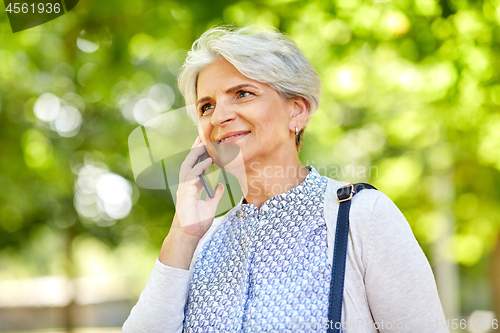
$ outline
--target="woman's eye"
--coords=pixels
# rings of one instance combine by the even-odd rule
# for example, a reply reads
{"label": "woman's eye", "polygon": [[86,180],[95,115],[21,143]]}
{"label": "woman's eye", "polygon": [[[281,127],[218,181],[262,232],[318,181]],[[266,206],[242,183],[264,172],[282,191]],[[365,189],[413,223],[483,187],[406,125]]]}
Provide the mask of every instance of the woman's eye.
{"label": "woman's eye", "polygon": [[201,113],[203,114],[209,110],[214,108],[215,107],[211,104],[207,104],[209,103],[206,104],[201,107]]}
{"label": "woman's eye", "polygon": [[238,93],[238,97],[241,98],[243,98],[249,96],[251,93],[247,91],[239,91]]}

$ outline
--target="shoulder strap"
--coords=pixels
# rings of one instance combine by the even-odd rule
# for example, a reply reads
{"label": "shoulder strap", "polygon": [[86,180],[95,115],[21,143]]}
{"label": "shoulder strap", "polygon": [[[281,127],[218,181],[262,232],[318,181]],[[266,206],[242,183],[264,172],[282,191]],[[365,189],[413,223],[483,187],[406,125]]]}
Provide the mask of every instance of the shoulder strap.
{"label": "shoulder strap", "polygon": [[349,227],[349,213],[352,197],[363,189],[377,189],[371,185],[364,183],[357,183],[340,187],[337,191],[337,196],[339,203],[339,208],[335,236],[334,255],[332,269],[332,274],[330,288],[328,316],[328,333],[337,332],[341,332],[341,315],[343,294],[347,248],[348,233]]}

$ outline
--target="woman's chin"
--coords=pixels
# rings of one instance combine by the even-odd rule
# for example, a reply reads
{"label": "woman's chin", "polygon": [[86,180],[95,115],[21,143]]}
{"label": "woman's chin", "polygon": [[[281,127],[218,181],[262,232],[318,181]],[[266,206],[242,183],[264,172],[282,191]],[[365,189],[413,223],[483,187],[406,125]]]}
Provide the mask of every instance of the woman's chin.
{"label": "woman's chin", "polygon": [[240,175],[244,175],[246,174],[245,169],[245,162],[243,158],[243,155],[240,150],[237,156],[233,158],[230,160],[225,161],[221,167],[222,168],[227,171],[235,175],[236,176]]}
{"label": "woman's chin", "polygon": [[[214,161],[217,165],[226,170],[231,167],[234,163],[233,162],[237,157],[242,155],[240,147],[237,144],[228,142],[221,144],[211,142],[211,154]],[[236,162],[237,165],[240,162]]]}

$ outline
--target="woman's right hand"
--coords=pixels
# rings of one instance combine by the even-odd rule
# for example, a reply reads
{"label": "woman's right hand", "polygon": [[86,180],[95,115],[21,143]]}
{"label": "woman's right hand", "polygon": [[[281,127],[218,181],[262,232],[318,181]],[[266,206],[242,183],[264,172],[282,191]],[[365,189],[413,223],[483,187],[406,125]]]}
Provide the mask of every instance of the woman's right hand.
{"label": "woman's right hand", "polygon": [[199,136],[198,136],[185,160],[181,165],[179,176],[179,186],[177,190],[177,195],[176,210],[171,229],[171,231],[183,234],[199,239],[203,236],[213,223],[217,207],[224,191],[224,186],[219,183],[215,190],[214,198],[206,197],[206,200],[201,200],[201,194],[203,186],[199,176],[202,172],[211,166],[212,160],[213,159],[209,158],[195,165],[197,158],[205,152],[205,148]]}

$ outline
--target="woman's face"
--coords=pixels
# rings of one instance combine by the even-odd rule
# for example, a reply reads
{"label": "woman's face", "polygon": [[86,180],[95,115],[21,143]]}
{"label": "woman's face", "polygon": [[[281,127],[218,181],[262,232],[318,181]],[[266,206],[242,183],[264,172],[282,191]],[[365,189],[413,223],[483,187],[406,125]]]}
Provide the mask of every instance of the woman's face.
{"label": "woman's face", "polygon": [[[241,151],[245,164],[256,162],[261,163],[261,165],[252,164],[251,166],[259,169],[278,159],[281,154],[296,154],[293,129],[290,122],[297,106],[294,99],[284,100],[275,89],[267,85],[248,78],[242,74],[226,60],[220,59],[207,66],[200,72],[197,83],[197,109],[200,121],[199,126],[200,136],[205,145],[211,143],[217,151],[232,150],[237,145]],[[228,134],[237,136],[221,142]],[[214,160],[218,159],[214,155]]]}

